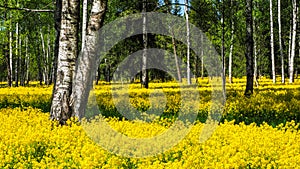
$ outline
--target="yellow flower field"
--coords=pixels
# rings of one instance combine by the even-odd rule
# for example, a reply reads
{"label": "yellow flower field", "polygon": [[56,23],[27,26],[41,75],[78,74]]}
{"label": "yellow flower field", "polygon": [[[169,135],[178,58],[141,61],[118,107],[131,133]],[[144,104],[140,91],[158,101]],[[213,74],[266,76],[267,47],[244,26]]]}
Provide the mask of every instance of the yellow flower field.
{"label": "yellow flower field", "polygon": [[[300,135],[299,131],[300,113],[300,81],[296,80],[295,84],[272,84],[271,80],[264,78],[260,79],[259,87],[255,87],[254,95],[250,98],[244,97],[245,79],[234,79],[234,84],[227,84],[227,96],[225,108],[220,123],[209,139],[204,142],[200,142],[200,138],[211,104],[211,86],[208,79],[199,79],[198,89],[200,100],[192,100],[191,104],[199,103],[198,119],[187,136],[176,145],[164,153],[149,157],[139,158],[132,158],[124,157],[111,153],[100,146],[90,138],[84,129],[84,126],[73,119],[65,126],[60,126],[55,122],[49,120],[52,86],[41,86],[34,84],[28,87],[8,88],[0,88],[0,168],[125,168],[196,168],[298,168],[300,164]],[[139,84],[131,84],[129,88],[130,103],[139,110],[144,111],[148,109],[150,105],[149,97],[153,91],[159,88],[166,97],[166,106],[160,119],[149,122],[129,121],[121,117],[114,105],[111,89],[112,85],[106,83],[96,86],[94,91],[99,108],[111,128],[131,138],[149,138],[167,131],[174,121],[180,107],[180,87],[174,82],[166,83],[150,83],[150,89],[141,89]],[[101,128],[97,120],[91,122],[97,132],[97,127]],[[185,86],[182,90],[189,91],[193,89]],[[117,94],[121,95],[127,92],[120,90]],[[116,84],[115,88],[121,87]]]}
{"label": "yellow flower field", "polygon": [[[293,122],[289,122],[286,126],[280,125],[274,128],[266,124],[258,126],[253,123],[249,126],[242,123],[236,125],[232,122],[227,122],[219,125],[213,135],[204,143],[199,143],[199,138],[203,125],[202,123],[197,123],[186,137],[174,147],[163,154],[160,154],[154,157],[142,158],[127,158],[121,157],[111,154],[97,145],[87,137],[81,126],[73,122],[69,122],[69,126],[58,126],[53,122],[49,121],[49,116],[37,109],[29,108],[25,110],[16,109],[0,109],[0,116],[1,123],[0,130],[0,164],[1,168],[297,168],[300,164],[300,132],[297,130],[298,126]],[[115,119],[110,119],[109,124],[118,131],[133,137],[147,137],[151,136],[153,132],[159,132],[166,129],[166,128],[156,123],[151,123],[144,125],[140,125],[130,122],[121,122]],[[145,132],[136,132],[136,128]]]}

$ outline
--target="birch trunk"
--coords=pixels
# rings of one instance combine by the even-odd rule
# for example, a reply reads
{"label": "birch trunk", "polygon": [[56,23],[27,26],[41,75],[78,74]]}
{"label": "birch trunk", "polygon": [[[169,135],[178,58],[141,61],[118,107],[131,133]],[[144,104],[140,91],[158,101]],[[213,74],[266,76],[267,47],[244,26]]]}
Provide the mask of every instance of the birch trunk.
{"label": "birch trunk", "polygon": [[141,78],[142,87],[147,88],[148,88],[148,78],[147,61],[147,48],[148,44],[147,29],[147,24],[146,26],[147,20],[146,12],[147,6],[147,0],[143,0],[143,7],[142,11],[143,19],[143,48],[142,65],[142,80]]}
{"label": "birch trunk", "polygon": [[20,82],[20,86],[24,86],[25,82],[24,84],[25,79],[24,64],[24,57],[22,53],[22,38],[20,35],[19,40],[19,74]]}
{"label": "birch trunk", "polygon": [[[234,16],[230,16],[232,17],[231,22],[231,36],[230,45],[229,60],[228,70],[229,78],[229,83],[230,83],[234,82],[232,80],[232,59],[234,44],[234,36],[235,28],[234,23],[235,25],[234,21],[234,17],[233,19]],[[231,1],[231,5],[233,8],[233,1]]]}
{"label": "birch trunk", "polygon": [[[228,63],[229,61],[228,65],[228,69],[229,83],[232,83],[232,57],[233,53],[234,41],[234,30],[235,32],[234,28],[235,30],[234,23],[235,25],[234,20],[235,18],[233,17],[235,17],[233,13],[231,15],[231,32],[230,45]],[[230,6],[233,7],[234,5],[233,0],[230,1]]]}
{"label": "birch trunk", "polygon": [[30,61],[28,51],[28,38],[26,35],[25,42],[25,60],[26,70],[26,74],[25,81],[26,79],[26,84],[29,84],[29,71],[30,67],[29,64],[30,66]]}
{"label": "birch trunk", "polygon": [[50,32],[50,26],[48,26],[48,31],[47,42],[46,57],[47,58],[46,63],[47,73],[48,71],[47,76],[47,85],[50,85],[52,82],[51,75],[52,77],[52,66],[51,62],[52,62],[51,54],[51,50],[50,37],[51,37]]}
{"label": "birch trunk", "polygon": [[11,19],[12,21],[12,16],[10,12],[10,23],[9,38],[9,56],[10,72],[11,72],[10,74],[11,78],[10,76],[11,81],[11,85],[12,87],[13,79],[13,49],[12,47],[13,39],[12,24]]}
{"label": "birch trunk", "polygon": [[92,6],[91,13],[88,25],[85,43],[85,47],[78,59],[75,76],[75,79],[73,83],[73,89],[71,97],[72,115],[77,117],[79,120],[84,117],[86,107],[90,90],[92,86],[92,81],[94,77],[93,73],[97,68],[99,64],[96,64],[94,59],[98,53],[96,53],[97,49],[97,43],[99,36],[98,30],[102,27],[105,14],[106,10],[107,0],[94,0]]}
{"label": "birch trunk", "polygon": [[279,39],[279,47],[281,62],[281,82],[284,84],[285,83],[284,64],[283,47],[282,46],[282,35],[281,31],[282,33],[281,26],[281,2],[282,1],[278,0],[278,23]]}
{"label": "birch trunk", "polygon": [[256,34],[256,19],[254,16],[253,23],[253,31],[254,37],[253,37],[254,53],[254,80],[255,84],[258,88],[259,85],[258,80],[258,72],[257,57],[257,36],[255,36]]}
{"label": "birch trunk", "polygon": [[291,53],[291,49],[292,35],[292,26],[293,28],[292,24],[292,20],[291,19],[290,26],[289,36],[288,51],[288,75],[290,71],[289,69],[290,67]]}
{"label": "birch trunk", "polygon": [[62,9],[60,34],[58,55],[57,66],[57,72],[56,83],[54,87],[54,91],[53,96],[51,109],[50,113],[50,117],[52,120],[56,120],[63,124],[71,117],[72,111],[70,104],[70,96],[72,92],[72,83],[74,78],[75,64],[76,59],[78,54],[78,36],[79,14],[79,0],[62,0]]}
{"label": "birch trunk", "polygon": [[18,71],[19,67],[19,57],[18,50],[19,46],[18,48],[19,40],[19,26],[17,21],[16,26],[16,49],[15,53],[16,57],[15,64],[15,87],[18,87],[19,77],[19,69]]}
{"label": "birch trunk", "polygon": [[298,14],[297,0],[292,0],[293,4],[293,21],[292,26],[293,24],[292,32],[291,49],[290,63],[289,68],[289,83],[293,83],[294,81],[294,62],[296,47],[296,41],[297,25],[297,12]]}
{"label": "birch trunk", "polygon": [[222,34],[222,45],[221,49],[222,65],[222,85],[224,97],[225,97],[226,89],[226,67],[225,62],[226,64],[225,59],[225,33],[224,29],[225,25],[224,21],[225,17],[224,14],[225,16],[224,0],[222,0],[222,16],[221,20]]}
{"label": "birch trunk", "polygon": [[82,18],[83,16],[82,23],[82,40],[81,47],[81,51],[83,51],[85,43],[86,34],[87,24],[87,2],[88,4],[87,0],[83,0],[83,4],[82,9],[83,7],[82,11],[83,9],[83,14]]}
{"label": "birch trunk", "polygon": [[188,8],[187,9],[188,4],[188,0],[185,0],[185,13],[186,21],[187,37],[187,84],[189,85],[191,84],[190,65],[190,34],[189,23]]}
{"label": "birch trunk", "polygon": [[272,0],[270,0],[270,33],[271,39],[270,37],[271,53],[272,71],[272,80],[274,84],[276,83],[276,79],[275,64],[274,48],[274,34],[273,27],[274,29],[273,22],[273,7]]}
{"label": "birch trunk", "polygon": [[42,68],[42,71],[44,84],[48,85],[47,84],[47,68],[46,70],[47,65],[46,60],[47,60],[45,47],[44,36],[42,32],[42,29],[40,29],[41,47],[42,45],[42,55],[41,59],[42,57],[41,61],[42,65],[41,64]]}

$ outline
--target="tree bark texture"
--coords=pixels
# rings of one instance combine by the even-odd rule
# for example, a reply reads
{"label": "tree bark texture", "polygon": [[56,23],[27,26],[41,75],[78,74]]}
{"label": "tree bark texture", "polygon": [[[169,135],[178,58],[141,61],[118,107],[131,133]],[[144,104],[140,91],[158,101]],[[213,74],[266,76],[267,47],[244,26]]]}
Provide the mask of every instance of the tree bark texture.
{"label": "tree bark texture", "polygon": [[59,43],[58,57],[57,64],[57,74],[56,83],[54,87],[54,92],[53,96],[51,109],[50,114],[50,118],[58,121],[63,125],[71,116],[72,110],[70,104],[70,96],[72,92],[72,83],[74,78],[75,64],[76,59],[78,54],[78,36],[79,14],[79,0],[63,0],[62,3],[61,19],[61,23]]}
{"label": "tree bark texture", "polygon": [[274,43],[274,34],[273,27],[274,29],[273,22],[273,5],[272,0],[270,0],[270,10],[269,8],[270,12],[270,34],[271,38],[270,36],[271,53],[272,70],[272,80],[274,84],[276,83],[276,79],[275,64]]}
{"label": "tree bark texture", "polygon": [[293,11],[292,28],[291,46],[291,51],[289,67],[289,83],[293,83],[294,81],[294,61],[296,49],[296,42],[297,26],[297,12],[298,14],[297,0],[292,0]]}
{"label": "tree bark texture", "polygon": [[97,46],[99,38],[99,32],[98,30],[102,27],[105,14],[106,10],[107,2],[106,0],[94,0],[92,5],[91,14],[89,20],[85,42],[85,48],[79,56],[76,68],[75,78],[73,84],[73,89],[71,97],[71,102],[70,107],[71,105],[73,111],[71,115],[78,118],[79,120],[83,118],[85,114],[85,109],[87,105],[88,99],[89,94],[92,87],[92,83],[95,76],[94,76],[98,68],[98,64],[95,59],[99,53],[97,53]]}
{"label": "tree bark texture", "polygon": [[245,93],[246,96],[249,96],[253,94],[253,28],[252,9],[252,0],[246,0],[246,13],[245,11],[246,17],[246,50],[245,54],[246,60],[246,69],[247,79]]}

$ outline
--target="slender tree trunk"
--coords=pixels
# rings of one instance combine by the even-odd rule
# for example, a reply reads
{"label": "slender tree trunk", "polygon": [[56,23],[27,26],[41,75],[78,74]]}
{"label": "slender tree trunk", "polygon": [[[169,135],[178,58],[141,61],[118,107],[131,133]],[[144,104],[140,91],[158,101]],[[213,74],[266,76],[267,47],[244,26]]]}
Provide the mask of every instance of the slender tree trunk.
{"label": "slender tree trunk", "polygon": [[36,54],[37,62],[38,72],[38,76],[39,84],[42,85],[43,83],[43,66],[42,62],[43,60],[41,54],[42,56],[40,49],[41,44],[40,43],[39,32],[37,29],[36,33],[37,31],[36,38]]}
{"label": "slender tree trunk", "polygon": [[107,2],[106,0],[94,0],[88,25],[86,39],[86,44],[84,49],[82,53],[78,59],[75,76],[75,80],[73,83],[73,89],[71,97],[71,106],[73,111],[72,115],[80,119],[84,116],[90,90],[92,86],[92,82],[94,78],[94,71],[98,68],[98,64],[95,60],[98,53],[96,53],[97,49],[98,36],[99,32],[98,30],[102,27],[105,14],[106,10]]}
{"label": "slender tree trunk", "polygon": [[143,49],[142,66],[142,80],[141,78],[142,85],[144,88],[148,88],[148,78],[147,61],[147,52],[148,40],[147,31],[147,27],[146,22],[147,24],[147,18],[146,14],[147,10],[147,0],[143,0],[143,18]]}
{"label": "slender tree trunk", "polygon": [[45,44],[44,37],[41,27],[40,30],[40,34],[41,42],[42,50],[41,59],[42,57],[41,61],[42,65],[41,64],[43,77],[44,84],[48,85],[47,82],[47,65],[46,61],[47,61],[46,53]]}
{"label": "slender tree trunk", "polygon": [[245,11],[246,19],[246,50],[245,54],[246,60],[246,68],[247,80],[246,85],[245,96],[249,96],[253,94],[253,30],[252,11],[252,0],[246,0],[246,13]]}
{"label": "slender tree trunk", "polygon": [[9,58],[10,70],[11,74],[10,72],[11,78],[10,76],[11,81],[11,85],[12,87],[13,79],[13,46],[12,48],[13,39],[12,24],[12,16],[10,12],[10,23],[9,38]]}
{"label": "slender tree trunk", "polygon": [[19,58],[18,49],[19,51],[18,47],[19,49],[18,43],[19,45],[19,24],[17,21],[16,26],[16,48],[15,55],[16,53],[15,68],[15,87],[18,87],[19,77],[19,69],[18,71],[19,67]]}
{"label": "slender tree trunk", "polygon": [[281,26],[281,2],[282,1],[278,0],[278,23],[279,39],[279,47],[281,62],[281,82],[284,84],[285,83],[284,64],[283,47],[282,46],[282,35],[281,31],[282,33]]}
{"label": "slender tree trunk", "polygon": [[257,88],[259,85],[258,81],[258,77],[257,68],[258,70],[257,65],[257,42],[255,38],[254,39],[254,81]]}
{"label": "slender tree trunk", "polygon": [[47,43],[46,58],[47,58],[46,62],[47,72],[48,72],[47,77],[48,81],[47,79],[47,85],[50,85],[52,82],[52,78],[51,80],[52,74],[52,66],[51,62],[52,64],[51,51],[51,44],[50,40],[51,42],[50,37],[51,39],[50,30],[50,26],[48,26],[48,30]]}
{"label": "slender tree trunk", "polygon": [[222,84],[224,93],[226,93],[226,67],[225,62],[226,64],[225,59],[225,31],[224,29],[225,25],[224,21],[225,17],[225,13],[224,0],[222,0],[222,16],[221,20],[222,34],[222,44],[221,49],[222,65],[222,71],[223,69],[222,76]]}
{"label": "slender tree trunk", "polygon": [[[229,83],[232,83],[233,82],[232,77],[232,61],[233,63],[232,58],[233,54],[234,42],[235,26],[235,12],[237,11],[232,11],[231,14],[231,36],[230,45],[229,60],[228,72],[229,76]],[[231,7],[234,8],[234,0],[231,0]]]}
{"label": "slender tree trunk", "polygon": [[271,53],[272,69],[272,79],[274,84],[276,83],[276,79],[275,64],[274,43],[274,34],[273,27],[274,29],[273,22],[273,7],[272,0],[270,0],[270,34],[271,38],[270,41],[271,49]]}
{"label": "slender tree trunk", "polygon": [[291,19],[290,24],[289,38],[288,49],[288,76],[290,71],[289,69],[290,69],[291,55],[291,48],[292,44],[291,46],[292,40],[292,30],[293,24],[292,26],[292,21]]}
{"label": "slender tree trunk", "polygon": [[26,84],[29,84],[29,79],[30,65],[30,60],[28,52],[28,38],[26,35],[25,42],[25,60],[26,70],[26,74],[25,81],[26,79]]}
{"label": "slender tree trunk", "polygon": [[257,56],[257,43],[256,28],[256,19],[254,16],[253,21],[253,37],[254,53],[254,80],[255,84],[258,88],[259,85],[258,80],[258,71]]}
{"label": "slender tree trunk", "polygon": [[70,98],[72,91],[72,83],[74,78],[75,64],[76,59],[78,55],[78,43],[79,9],[79,0],[63,0],[62,2],[60,38],[59,41],[59,50],[57,64],[57,78],[55,83],[51,109],[50,114],[50,118],[58,121],[63,124],[71,117],[72,111],[70,102]]}
{"label": "slender tree trunk", "polygon": [[229,74],[229,83],[232,83],[232,59],[234,44],[234,21],[232,18],[231,33],[230,47],[229,60],[228,72]]}
{"label": "slender tree trunk", "polygon": [[25,77],[24,64],[24,57],[22,53],[22,38],[20,35],[19,40],[19,72],[20,82],[20,86],[24,86],[25,82],[23,81],[25,81]]}
{"label": "slender tree trunk", "polygon": [[86,34],[87,24],[87,2],[88,4],[87,0],[83,0],[83,4],[82,9],[83,7],[82,11],[83,9],[83,14],[82,18],[83,16],[82,23],[82,40],[81,47],[81,51],[83,51],[85,43]]}
{"label": "slender tree trunk", "polygon": [[200,55],[202,56],[200,56],[201,58],[201,78],[204,79],[204,57],[203,42],[203,35],[201,35],[201,45],[202,47]]}
{"label": "slender tree trunk", "polygon": [[[5,57],[7,69],[7,81],[8,87],[12,87],[12,80],[11,76],[12,78],[11,74],[12,74],[11,70],[9,50],[9,43],[7,43],[7,41],[2,40],[4,41],[3,48],[4,46],[3,50],[4,48],[3,52],[5,53],[3,53]],[[7,18],[7,10],[5,10],[4,13],[4,23],[6,22]],[[10,37],[10,31],[6,31],[6,36],[9,37]],[[4,37],[3,38],[4,40]]]}
{"label": "slender tree trunk", "polygon": [[190,85],[191,83],[191,77],[190,72],[191,74],[190,67],[190,35],[189,22],[188,7],[187,8],[188,4],[188,0],[185,0],[185,15],[186,21],[187,37],[187,84]]}
{"label": "slender tree trunk", "polygon": [[298,14],[297,0],[292,0],[293,4],[292,3],[293,7],[293,21],[292,26],[293,24],[292,32],[291,49],[290,63],[289,68],[289,83],[293,83],[294,81],[294,62],[296,47],[296,41],[297,25],[297,12]]}
{"label": "slender tree trunk", "polygon": [[182,82],[181,73],[181,72],[178,60],[177,52],[176,48],[176,44],[174,32],[172,28],[169,29],[172,31],[172,42],[174,55],[177,72],[178,80],[180,82]]}

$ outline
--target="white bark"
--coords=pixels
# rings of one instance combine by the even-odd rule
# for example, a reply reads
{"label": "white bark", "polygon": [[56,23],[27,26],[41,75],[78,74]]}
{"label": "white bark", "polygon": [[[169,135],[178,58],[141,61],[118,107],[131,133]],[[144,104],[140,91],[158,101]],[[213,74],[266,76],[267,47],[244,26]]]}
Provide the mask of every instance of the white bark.
{"label": "white bark", "polygon": [[[290,26],[289,36],[288,51],[288,69],[290,65],[291,55],[291,49],[292,35],[292,26],[293,28],[292,24],[292,20],[291,19]],[[288,74],[290,72],[289,68],[288,70]]]}
{"label": "white bark", "polygon": [[59,47],[56,83],[54,87],[54,90],[50,115],[50,119],[56,120],[63,124],[71,117],[72,111],[70,105],[70,96],[72,92],[72,84],[74,77],[75,65],[75,61],[77,57],[78,53],[78,34],[79,12],[79,0],[63,0],[62,4],[61,27],[60,32]]}
{"label": "white bark", "polygon": [[29,81],[29,72],[30,66],[29,68],[30,61],[28,51],[28,38],[26,35],[25,42],[25,59],[26,71],[26,75],[25,79],[28,84]]}
{"label": "white bark", "polygon": [[142,80],[141,78],[142,85],[143,87],[148,88],[147,65],[147,50],[148,42],[147,31],[147,27],[146,22],[147,24],[146,8],[147,4],[147,0],[143,0],[143,9],[142,13],[143,17],[143,45],[144,49],[143,47],[142,65]]}
{"label": "white bark", "polygon": [[188,8],[187,9],[188,4],[188,0],[185,0],[185,15],[186,21],[187,37],[187,84],[189,85],[191,84],[190,65],[190,34],[189,23]]}
{"label": "white bark", "polygon": [[88,4],[87,0],[83,0],[83,7],[82,5],[83,10],[83,14],[82,27],[82,41],[81,50],[82,52],[85,46],[86,31],[87,27],[87,2]]}
{"label": "white bark", "polygon": [[50,38],[50,26],[48,26],[48,31],[47,42],[46,57],[46,66],[45,64],[46,68],[47,76],[47,80],[46,84],[48,85],[50,84],[50,80],[52,75],[51,74],[51,63],[52,63],[50,55],[51,51]]}
{"label": "white bark", "polygon": [[16,57],[15,62],[15,84],[16,88],[18,86],[19,76],[18,68],[19,60],[19,56],[18,52],[19,48],[18,43],[19,45],[19,24],[17,21],[16,26],[16,46],[15,51],[16,49],[15,53]]}
{"label": "white bark", "polygon": [[47,60],[45,47],[44,36],[41,28],[40,30],[41,43],[42,49],[42,53],[43,53],[41,58],[42,58],[41,64],[43,65],[41,65],[43,68],[43,74],[42,72],[43,76],[43,80],[46,85],[47,83],[47,65],[46,60]]}
{"label": "white bark", "polygon": [[271,38],[270,41],[271,49],[271,53],[272,69],[272,77],[273,83],[276,83],[276,79],[275,64],[274,48],[274,34],[273,27],[274,29],[273,22],[273,9],[272,0],[270,0],[270,34]]}
{"label": "white bark", "polygon": [[9,56],[10,72],[11,72],[10,76],[11,76],[10,78],[13,83],[13,50],[12,46],[13,40],[12,25],[11,19],[12,21],[12,16],[10,12],[10,23],[9,38]]}
{"label": "white bark", "polygon": [[292,0],[293,4],[293,21],[292,26],[293,24],[292,32],[291,49],[290,63],[289,68],[289,83],[293,83],[294,81],[294,62],[296,46],[296,41],[297,25],[297,15],[298,11],[297,4],[297,0]]}
{"label": "white bark", "polygon": [[231,35],[230,46],[229,61],[228,69],[229,77],[229,83],[232,83],[232,59],[234,44],[234,33],[235,29],[234,24],[234,20],[232,17],[231,26]]}
{"label": "white bark", "polygon": [[282,40],[282,36],[281,31],[282,33],[281,26],[281,2],[282,1],[278,0],[278,23],[279,39],[279,46],[281,61],[281,82],[284,83],[285,83],[284,67],[284,58],[283,53]]}
{"label": "white bark", "polygon": [[257,49],[258,51],[257,46],[257,36],[255,36],[256,34],[256,19],[254,16],[253,23],[253,35],[254,33],[253,41],[254,59],[254,81],[256,86],[258,87],[259,83],[258,82],[258,76],[257,78],[258,74],[257,59],[257,52],[258,54]]}
{"label": "white bark", "polygon": [[78,59],[75,75],[75,79],[72,87],[73,89],[70,102],[73,111],[72,115],[77,117],[79,120],[84,117],[86,104],[87,104],[89,93],[92,86],[92,81],[94,77],[94,74],[98,66],[95,60],[97,57],[97,43],[99,36],[99,30],[102,25],[103,19],[106,10],[106,6],[107,0],[94,0],[92,7],[91,13],[87,29],[86,40],[86,44],[84,49]]}

